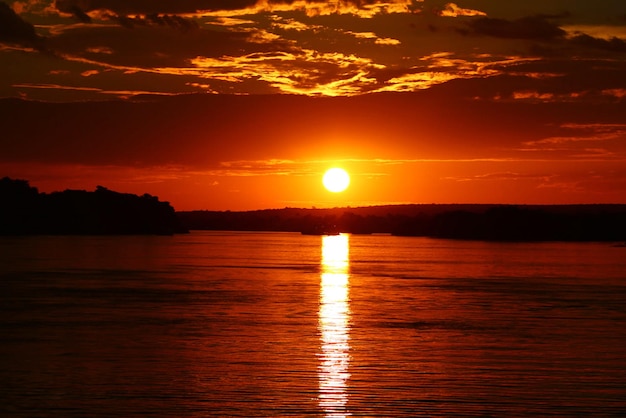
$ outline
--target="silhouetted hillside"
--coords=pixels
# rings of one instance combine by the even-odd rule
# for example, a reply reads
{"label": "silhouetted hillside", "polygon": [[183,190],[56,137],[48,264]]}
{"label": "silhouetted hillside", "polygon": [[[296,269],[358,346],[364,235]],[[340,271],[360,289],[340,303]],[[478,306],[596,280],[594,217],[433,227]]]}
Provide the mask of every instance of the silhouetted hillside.
{"label": "silhouetted hillside", "polygon": [[115,192],[100,186],[93,192],[78,190],[69,190],[48,194],[40,193],[25,180],[13,180],[6,177],[0,180],[0,235],[57,234],[97,235],[102,234],[169,234],[187,232],[180,223],[174,210],[168,202],[160,202],[158,198],[147,194],[140,196]]}
{"label": "silhouetted hillside", "polygon": [[288,231],[298,232],[316,230],[329,230],[359,234],[384,233],[406,236],[423,236],[444,238],[488,240],[538,241],[554,240],[563,241],[626,241],[626,205],[473,205],[469,204],[449,205],[409,205],[322,209],[301,209],[291,208],[242,212],[191,211],[177,213],[182,222],[188,229],[211,230]]}

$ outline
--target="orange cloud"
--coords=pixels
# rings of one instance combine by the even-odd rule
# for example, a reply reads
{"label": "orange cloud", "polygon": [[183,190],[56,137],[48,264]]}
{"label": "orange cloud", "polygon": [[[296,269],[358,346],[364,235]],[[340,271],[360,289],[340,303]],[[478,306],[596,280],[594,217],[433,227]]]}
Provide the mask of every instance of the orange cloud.
{"label": "orange cloud", "polygon": [[254,13],[262,11],[271,12],[302,11],[309,17],[330,15],[333,14],[350,14],[358,16],[362,18],[370,18],[380,14],[405,13],[410,13],[414,2],[411,0],[389,0],[382,2],[375,1],[369,2],[352,1],[348,0],[336,2],[318,1],[297,0],[290,3],[276,2],[269,0],[258,0],[254,7]]}
{"label": "orange cloud", "polygon": [[223,16],[217,16],[214,20],[209,23],[214,25],[225,26],[229,27],[232,26],[248,25],[256,23],[254,21],[238,18]]}
{"label": "orange cloud", "polygon": [[278,16],[273,16],[272,19],[273,23],[272,24],[273,27],[288,31],[293,31],[302,32],[312,30],[319,30],[323,28],[321,25],[314,25],[306,24],[295,19],[291,18],[282,18]]}
{"label": "orange cloud", "polygon": [[570,37],[579,34],[586,34],[595,38],[601,38],[599,39],[609,40],[613,38],[617,38],[626,39],[626,26],[622,25],[603,25],[595,24],[597,25],[581,24],[568,24],[562,26],[562,29],[566,31]]}
{"label": "orange cloud", "polygon": [[375,91],[413,91],[426,89],[457,79],[485,78],[503,74],[505,66],[525,61],[521,58],[515,57],[498,60],[494,57],[482,55],[461,57],[457,57],[451,52],[439,52],[419,59],[426,65],[413,67],[406,70],[404,74],[385,80],[385,86]]}
{"label": "orange cloud", "polygon": [[401,43],[399,40],[391,38],[381,38],[372,32],[354,32],[348,31],[345,33],[352,35],[357,38],[364,39],[374,39],[375,44],[384,45],[398,45]]}
{"label": "orange cloud", "polygon": [[205,9],[190,10],[185,13],[186,16],[206,17],[211,16],[227,16],[232,17],[236,16],[253,15],[264,13],[302,12],[308,17],[336,15],[353,15],[362,18],[371,18],[378,15],[402,13],[412,13],[416,7],[415,3],[422,3],[424,0],[392,0],[364,2],[357,0],[346,0],[335,2],[331,2],[316,0],[298,0],[292,1],[259,0],[251,1],[249,5],[237,8]]}
{"label": "orange cloud", "polygon": [[461,8],[454,3],[447,3],[444,7],[439,13],[440,16],[447,17],[455,17],[478,16],[487,16],[487,14],[483,12],[478,10],[468,9]]}
{"label": "orange cloud", "polygon": [[602,90],[602,95],[612,96],[621,99],[626,98],[626,89],[606,89]]}
{"label": "orange cloud", "polygon": [[351,95],[361,93],[364,84],[375,84],[376,80],[368,77],[369,70],[382,67],[368,59],[339,53],[322,53],[311,50],[303,50],[298,53],[279,52],[250,54],[245,56],[213,58],[205,57],[197,57],[190,62],[203,71],[202,77],[215,78],[231,81],[242,81],[253,78],[263,80],[285,93],[293,93],[311,95]]}
{"label": "orange cloud", "polygon": [[[52,90],[63,90],[81,92],[92,92],[100,94],[115,96],[126,98],[142,95],[174,96],[177,93],[170,93],[154,91],[136,90],[109,90],[92,87],[71,86],[58,84],[30,84],[25,83],[21,84],[14,84],[13,87],[18,88]],[[80,74],[87,77],[93,74]],[[94,74],[98,73],[96,70]]]}
{"label": "orange cloud", "polygon": [[520,91],[513,93],[513,98],[517,100],[550,101],[554,99],[555,95],[551,93],[541,93],[534,91]]}
{"label": "orange cloud", "polygon": [[529,141],[524,144],[528,145],[551,144],[562,144],[586,141],[608,141],[618,139],[624,137],[626,134],[626,124],[570,124],[572,123],[560,125],[564,129],[577,131],[580,134],[576,136],[567,136],[551,137],[535,141]]}
{"label": "orange cloud", "polygon": [[101,54],[110,55],[114,53],[113,49],[109,47],[101,46],[102,47],[93,46],[95,47],[90,47],[86,49],[86,52],[94,54]]}
{"label": "orange cloud", "polygon": [[445,177],[444,180],[448,180],[458,182],[483,181],[514,181],[522,179],[527,180],[541,180],[546,181],[554,175],[546,174],[523,173],[508,171],[510,172],[504,172],[486,173],[469,176],[455,176]]}

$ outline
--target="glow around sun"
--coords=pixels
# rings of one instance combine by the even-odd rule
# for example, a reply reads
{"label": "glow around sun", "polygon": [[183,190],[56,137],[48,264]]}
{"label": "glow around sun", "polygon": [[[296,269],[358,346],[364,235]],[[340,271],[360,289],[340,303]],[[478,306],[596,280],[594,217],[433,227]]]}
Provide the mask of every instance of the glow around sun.
{"label": "glow around sun", "polygon": [[350,176],[344,169],[340,168],[332,168],[327,170],[323,177],[323,184],[328,191],[335,193],[342,192],[349,186],[350,182]]}

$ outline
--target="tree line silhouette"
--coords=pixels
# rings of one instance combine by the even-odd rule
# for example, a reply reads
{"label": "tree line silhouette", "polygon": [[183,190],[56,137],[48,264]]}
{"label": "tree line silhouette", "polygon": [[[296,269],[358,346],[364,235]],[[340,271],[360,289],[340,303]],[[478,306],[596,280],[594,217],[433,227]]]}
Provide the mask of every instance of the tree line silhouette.
{"label": "tree line silhouette", "polygon": [[482,213],[463,211],[444,212],[431,217],[425,216],[417,216],[401,224],[394,232],[399,235],[417,235],[441,238],[470,239],[496,241],[626,241],[626,209],[615,211],[600,207],[586,206],[572,207],[548,207],[541,209],[508,205],[493,207]]}
{"label": "tree line silhouette", "polygon": [[626,241],[626,205],[537,205],[533,206],[515,205],[434,205],[423,205],[384,206],[363,208],[307,209],[290,208],[242,212],[218,211],[201,211],[179,212],[178,216],[187,228],[202,230],[279,231],[303,232],[308,231],[333,231],[360,234],[386,233],[401,236],[420,236],[440,238],[511,241]]}
{"label": "tree line silhouette", "polygon": [[16,180],[5,177],[0,180],[0,235],[65,234],[87,235],[118,234],[169,234],[187,232],[180,222],[172,206],[167,202],[160,202],[157,197],[146,194],[141,196],[115,192],[99,185],[94,192],[79,190],[66,190],[62,192],[40,193],[25,180]]}
{"label": "tree line silhouette", "polygon": [[350,208],[313,209],[289,208],[239,212],[233,211],[192,211],[176,212],[170,204],[148,194],[140,196],[115,192],[99,185],[94,192],[80,190],[66,190],[62,192],[40,193],[25,180],[16,180],[5,177],[0,180],[0,235],[57,234],[164,234],[184,233],[190,230],[278,231],[322,234],[340,232],[359,234],[387,233],[402,236],[421,236],[439,238],[512,241],[615,241],[626,242],[626,205],[615,204],[581,205],[521,205],[445,204],[401,205]]}

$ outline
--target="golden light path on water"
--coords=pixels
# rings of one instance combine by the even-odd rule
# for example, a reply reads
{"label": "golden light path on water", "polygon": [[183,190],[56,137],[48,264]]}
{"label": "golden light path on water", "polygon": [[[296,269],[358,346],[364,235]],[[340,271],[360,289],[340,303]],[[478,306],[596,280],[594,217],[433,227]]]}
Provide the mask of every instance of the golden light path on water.
{"label": "golden light path on water", "polygon": [[344,417],[350,415],[347,408],[348,397],[347,388],[347,382],[350,376],[349,371],[349,319],[350,315],[349,302],[349,235],[322,236],[322,267],[320,292],[319,325],[321,344],[320,363],[318,372],[319,380],[319,404],[326,417]]}

